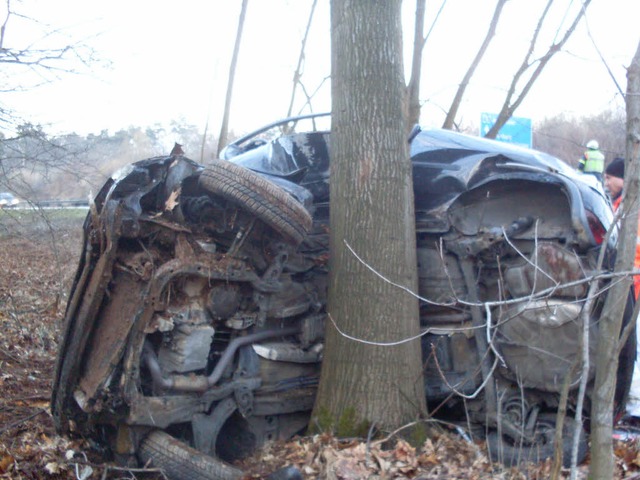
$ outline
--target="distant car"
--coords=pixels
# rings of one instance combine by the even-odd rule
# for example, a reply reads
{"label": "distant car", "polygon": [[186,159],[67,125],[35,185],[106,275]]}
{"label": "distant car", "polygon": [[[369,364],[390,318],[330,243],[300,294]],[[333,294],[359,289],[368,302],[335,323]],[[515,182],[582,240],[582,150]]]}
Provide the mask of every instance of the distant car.
{"label": "distant car", "polygon": [[13,207],[19,204],[20,203],[19,199],[15,197],[12,193],[6,192],[0,192],[0,208],[4,208]]}
{"label": "distant car", "polygon": [[[58,432],[85,435],[106,444],[120,459],[152,463],[166,469],[170,478],[238,478],[241,474],[227,463],[249,454],[271,439],[287,439],[307,426],[319,378],[327,306],[330,131],[311,131],[257,139],[262,130],[229,145],[220,159],[205,167],[182,156],[156,157],[130,165],[106,182],[85,222],[85,243],[66,313],[66,323],[53,386],[52,409]],[[588,303],[588,279],[597,269],[598,253],[605,248],[605,269],[612,267],[616,238],[611,207],[599,183],[579,174],[560,160],[540,152],[447,131],[418,129],[411,135],[419,285],[425,390],[428,402],[449,421],[485,433],[492,457],[508,464],[552,456],[556,414],[564,378],[580,356],[581,311],[590,304],[591,337],[590,352],[594,353],[606,290]],[[635,356],[635,334],[621,351],[616,398],[618,410],[624,406]],[[571,379],[564,451],[571,449],[578,382]],[[579,440],[579,460],[586,455],[587,441],[584,431]],[[624,321],[631,320],[633,299],[630,295]]]}

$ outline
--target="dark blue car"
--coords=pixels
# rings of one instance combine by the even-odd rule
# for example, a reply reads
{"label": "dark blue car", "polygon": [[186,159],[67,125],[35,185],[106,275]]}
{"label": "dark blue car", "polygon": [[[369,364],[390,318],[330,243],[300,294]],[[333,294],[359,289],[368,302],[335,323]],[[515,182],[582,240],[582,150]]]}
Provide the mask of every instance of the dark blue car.
{"label": "dark blue car", "polygon": [[[269,126],[281,129],[274,137],[265,128],[227,146],[220,159],[203,166],[182,156],[157,157],[136,163],[113,176],[100,191],[85,223],[85,243],[67,308],[65,336],[61,344],[53,390],[52,411],[60,433],[86,435],[107,446],[121,461],[150,461],[165,469],[169,478],[238,478],[242,473],[230,465],[271,440],[288,438],[305,429],[314,401],[322,357],[326,313],[328,270],[330,131],[291,132],[292,118]],[[416,231],[425,390],[427,401],[447,420],[486,438],[492,458],[508,463],[545,458],[553,454],[553,435],[562,382],[579,356],[582,315],[592,275],[611,268],[616,238],[611,207],[600,184],[547,154],[448,131],[415,129],[410,138],[415,199]],[[629,387],[636,343],[633,334],[622,352],[616,401],[622,406]],[[593,355],[605,293],[601,289],[589,312]],[[576,405],[577,375],[570,386],[569,411]],[[587,454],[585,432],[580,436],[580,460]],[[566,432],[573,432],[575,421],[570,414],[565,421]],[[600,249],[606,249],[605,265],[597,265]],[[572,439],[567,433],[564,446],[570,451]]]}

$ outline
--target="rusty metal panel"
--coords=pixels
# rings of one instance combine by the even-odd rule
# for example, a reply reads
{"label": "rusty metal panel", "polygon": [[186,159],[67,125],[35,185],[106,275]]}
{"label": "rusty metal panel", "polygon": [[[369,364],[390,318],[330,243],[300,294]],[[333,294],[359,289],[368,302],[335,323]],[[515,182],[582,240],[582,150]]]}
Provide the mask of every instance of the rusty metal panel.
{"label": "rusty metal panel", "polygon": [[87,358],[79,385],[85,403],[82,408],[91,410],[99,391],[112,374],[122,355],[130,329],[139,310],[144,296],[145,284],[129,273],[116,270],[111,285],[110,300],[100,312],[88,349],[91,353]]}

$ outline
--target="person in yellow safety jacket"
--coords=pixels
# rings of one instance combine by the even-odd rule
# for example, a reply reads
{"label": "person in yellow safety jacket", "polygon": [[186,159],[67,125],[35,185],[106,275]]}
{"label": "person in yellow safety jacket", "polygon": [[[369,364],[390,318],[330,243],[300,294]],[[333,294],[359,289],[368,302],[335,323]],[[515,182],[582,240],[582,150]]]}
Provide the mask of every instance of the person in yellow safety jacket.
{"label": "person in yellow safety jacket", "polygon": [[599,145],[597,140],[590,140],[587,144],[587,151],[585,151],[583,156],[578,162],[578,170],[584,173],[593,175],[602,182],[603,180],[602,173],[603,175],[605,161],[605,157],[599,149]]}
{"label": "person in yellow safety jacket", "polygon": [[[614,212],[620,208],[624,184],[624,159],[620,158],[616,158],[605,168],[604,179],[604,185],[613,203]],[[640,270],[640,223],[638,227],[636,249],[634,263],[634,269]],[[640,293],[640,275],[634,275],[634,292],[637,300]]]}

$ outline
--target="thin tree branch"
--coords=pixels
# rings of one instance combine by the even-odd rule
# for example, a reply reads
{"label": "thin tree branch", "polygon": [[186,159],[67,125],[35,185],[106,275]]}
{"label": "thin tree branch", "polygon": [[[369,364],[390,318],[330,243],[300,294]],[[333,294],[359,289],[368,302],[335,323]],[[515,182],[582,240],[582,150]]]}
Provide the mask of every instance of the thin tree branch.
{"label": "thin tree branch", "polygon": [[241,40],[248,2],[248,0],[243,0],[239,17],[233,53],[229,71],[224,111],[218,142],[217,156],[219,156],[222,149],[226,145],[228,133],[228,127],[232,95],[236,68],[238,59]]}
{"label": "thin tree branch", "polygon": [[[584,0],[582,7],[576,16],[572,24],[565,32],[561,40],[551,45],[543,56],[535,62],[529,62],[546,16],[554,0],[549,0],[540,18],[530,44],[529,49],[522,63],[513,78],[495,124],[490,129],[484,137],[491,138],[496,138],[500,130],[513,115],[515,111],[526,97],[532,87],[548,63],[555,54],[560,51],[569,39],[582,18],[585,14],[587,8],[592,0]],[[523,75],[533,64],[537,62],[537,66],[524,86],[512,102],[518,84]]]}
{"label": "thin tree branch", "polygon": [[301,46],[297,64],[294,74],[293,79],[292,91],[289,105],[286,117],[291,117],[295,98],[296,90],[298,84],[301,84],[302,70],[305,58],[305,53],[306,45],[315,10],[317,4],[317,0],[313,0]]}
{"label": "thin tree branch", "polygon": [[467,87],[476,69],[487,50],[493,38],[504,6],[507,0],[498,0],[496,5],[490,25],[485,37],[475,57],[464,76],[457,90],[444,122],[442,128],[447,129],[452,129],[457,114]]}

